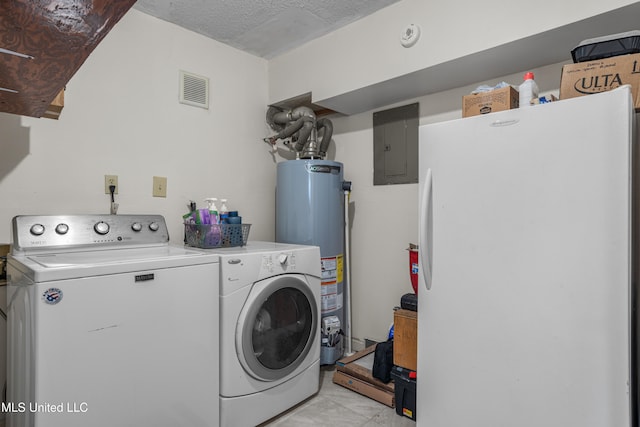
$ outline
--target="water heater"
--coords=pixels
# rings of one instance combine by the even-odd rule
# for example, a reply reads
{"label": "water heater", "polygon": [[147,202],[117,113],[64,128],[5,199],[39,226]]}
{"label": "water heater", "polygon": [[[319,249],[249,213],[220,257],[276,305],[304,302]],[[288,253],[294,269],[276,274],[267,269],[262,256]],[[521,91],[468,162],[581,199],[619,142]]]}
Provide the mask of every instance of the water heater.
{"label": "water heater", "polygon": [[[346,276],[345,267],[344,200],[343,164],[336,161],[308,159],[297,159],[278,163],[277,171],[276,208],[276,242],[312,245],[320,246],[322,271],[321,288],[321,310],[323,319],[330,318],[334,324],[336,316],[344,331],[345,327],[344,307],[346,303],[344,293]],[[344,351],[344,334],[339,338],[322,333],[321,364],[332,364],[342,356]]]}

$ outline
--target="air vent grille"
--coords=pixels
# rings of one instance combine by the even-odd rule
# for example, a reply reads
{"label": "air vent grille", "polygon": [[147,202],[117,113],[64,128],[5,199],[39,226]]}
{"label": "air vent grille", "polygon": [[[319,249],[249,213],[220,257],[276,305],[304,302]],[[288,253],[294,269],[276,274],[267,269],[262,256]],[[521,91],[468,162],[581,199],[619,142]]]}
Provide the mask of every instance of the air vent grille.
{"label": "air vent grille", "polygon": [[195,74],[182,71],[180,71],[180,103],[202,108],[208,109],[209,105],[209,79]]}

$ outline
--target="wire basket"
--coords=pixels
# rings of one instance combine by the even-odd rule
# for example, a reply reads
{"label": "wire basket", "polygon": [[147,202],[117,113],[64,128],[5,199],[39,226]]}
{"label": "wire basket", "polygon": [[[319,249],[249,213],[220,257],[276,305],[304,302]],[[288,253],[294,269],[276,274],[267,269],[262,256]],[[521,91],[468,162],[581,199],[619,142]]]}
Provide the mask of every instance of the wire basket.
{"label": "wire basket", "polygon": [[185,224],[185,228],[186,242],[188,246],[207,249],[214,248],[227,247],[244,246],[247,242],[251,224],[206,224],[202,225],[190,224]]}

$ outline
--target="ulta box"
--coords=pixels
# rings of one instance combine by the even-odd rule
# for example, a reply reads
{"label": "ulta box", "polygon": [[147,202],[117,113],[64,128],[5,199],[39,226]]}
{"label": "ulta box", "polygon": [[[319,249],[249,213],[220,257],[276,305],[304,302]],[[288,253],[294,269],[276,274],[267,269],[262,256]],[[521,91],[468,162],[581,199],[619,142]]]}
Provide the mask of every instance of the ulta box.
{"label": "ulta box", "polygon": [[562,71],[560,91],[560,100],[608,91],[626,84],[630,84],[636,111],[640,111],[640,54],[627,54],[598,60],[564,65]]}

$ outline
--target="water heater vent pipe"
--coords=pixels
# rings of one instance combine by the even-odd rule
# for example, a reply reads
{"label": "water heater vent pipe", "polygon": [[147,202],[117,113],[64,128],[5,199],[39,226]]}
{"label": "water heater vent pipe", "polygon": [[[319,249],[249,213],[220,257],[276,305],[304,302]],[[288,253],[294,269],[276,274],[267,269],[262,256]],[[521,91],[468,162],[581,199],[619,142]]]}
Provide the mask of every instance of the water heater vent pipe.
{"label": "water heater vent pipe", "polygon": [[351,188],[351,181],[344,181],[342,185],[344,193],[344,216],[345,252],[345,259],[347,276],[346,279],[345,293],[347,308],[347,314],[345,323],[347,347],[346,350],[346,356],[350,356],[354,354],[352,350],[352,314],[351,291],[351,275],[350,260],[349,213],[349,203]]}
{"label": "water heater vent pipe", "polygon": [[[266,115],[266,120],[272,130],[278,132],[270,137],[263,138],[263,141],[271,145],[273,150],[277,141],[291,137],[295,144],[290,145],[295,152],[297,158],[314,159],[324,159],[328,147],[333,133],[333,127],[332,123],[329,119],[323,118],[317,120],[315,114],[311,108],[305,106],[301,106],[290,110],[284,110],[270,105]],[[322,139],[319,143],[317,140],[317,132],[323,130]]]}

